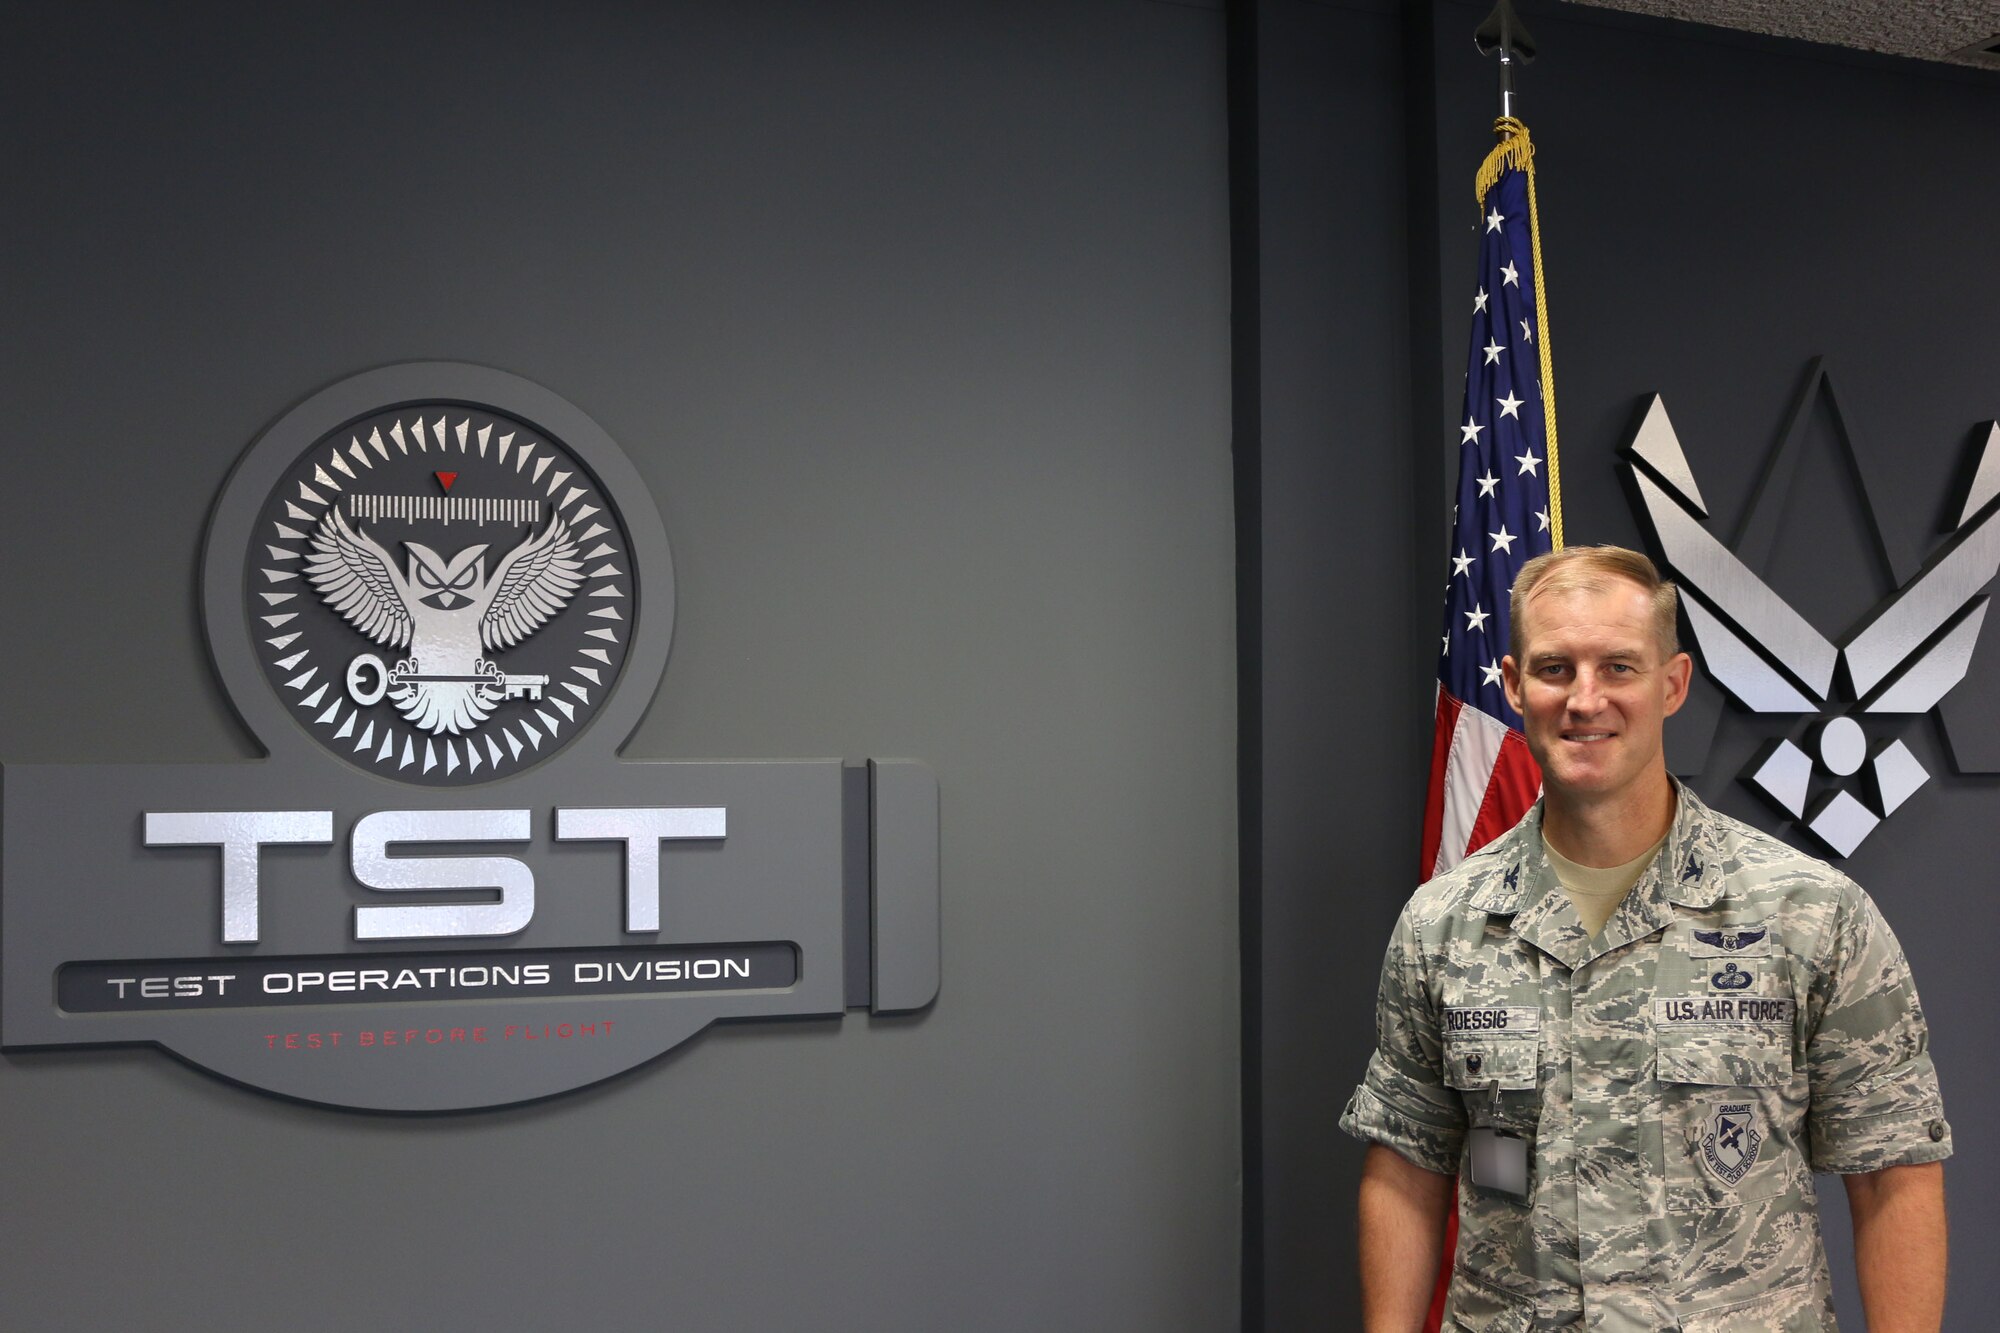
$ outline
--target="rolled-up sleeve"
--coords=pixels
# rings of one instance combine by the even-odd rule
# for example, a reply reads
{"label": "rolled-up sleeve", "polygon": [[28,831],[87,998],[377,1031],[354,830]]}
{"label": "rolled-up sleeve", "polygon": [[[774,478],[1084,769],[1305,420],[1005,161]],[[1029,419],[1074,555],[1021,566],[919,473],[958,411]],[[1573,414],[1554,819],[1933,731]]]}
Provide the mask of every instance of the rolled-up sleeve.
{"label": "rolled-up sleeve", "polygon": [[1850,882],[1827,958],[1813,987],[1812,1002],[1817,1010],[1808,1029],[1807,1058],[1811,1097],[1808,1120],[1811,1163],[1817,1171],[1852,1174],[1948,1158],[1953,1148],[1928,1047],[1928,1029],[1907,961],[1892,931],[1868,895]]}
{"label": "rolled-up sleeve", "polygon": [[1416,931],[1406,910],[1398,922],[1383,963],[1376,1013],[1377,1044],[1362,1082],[1348,1102],[1339,1125],[1349,1135],[1389,1147],[1420,1168],[1455,1176],[1466,1129],[1466,1115],[1458,1094],[1444,1085],[1441,1039],[1436,1007],[1427,987]]}

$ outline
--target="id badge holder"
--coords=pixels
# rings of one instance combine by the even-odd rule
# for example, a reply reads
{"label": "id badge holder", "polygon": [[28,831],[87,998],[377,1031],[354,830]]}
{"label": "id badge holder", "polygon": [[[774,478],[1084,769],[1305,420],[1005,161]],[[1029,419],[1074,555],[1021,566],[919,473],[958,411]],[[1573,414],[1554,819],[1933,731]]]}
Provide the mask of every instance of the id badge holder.
{"label": "id badge holder", "polygon": [[1489,1105],[1476,1117],[1469,1133],[1469,1180],[1475,1186],[1503,1194],[1524,1203],[1529,1197],[1530,1143],[1523,1135],[1499,1126],[1500,1094],[1498,1080],[1493,1080]]}

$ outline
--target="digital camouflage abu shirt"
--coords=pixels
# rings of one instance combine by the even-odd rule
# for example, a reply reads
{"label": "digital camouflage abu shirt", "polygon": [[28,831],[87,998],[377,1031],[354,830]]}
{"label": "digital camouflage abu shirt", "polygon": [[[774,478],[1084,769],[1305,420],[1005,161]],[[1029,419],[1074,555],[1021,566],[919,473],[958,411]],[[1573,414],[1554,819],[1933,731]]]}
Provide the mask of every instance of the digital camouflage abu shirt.
{"label": "digital camouflage abu shirt", "polygon": [[1833,1330],[1829,1275],[1819,1232],[1812,1171],[1851,1173],[1945,1158],[1951,1151],[1921,1009],[1900,947],[1867,894],[1839,872],[1707,807],[1682,787],[1675,822],[1661,853],[1596,938],[1588,936],[1545,859],[1539,803],[1509,834],[1417,891],[1401,915],[1384,961],[1378,1009],[1378,1047],[1340,1125],[1434,1172],[1459,1175],[1471,1125],[1490,1125],[1528,1140],[1526,1198],[1460,1182],[1460,1238],[1446,1327],[1495,1332],[1579,1328],[1596,1332]]}

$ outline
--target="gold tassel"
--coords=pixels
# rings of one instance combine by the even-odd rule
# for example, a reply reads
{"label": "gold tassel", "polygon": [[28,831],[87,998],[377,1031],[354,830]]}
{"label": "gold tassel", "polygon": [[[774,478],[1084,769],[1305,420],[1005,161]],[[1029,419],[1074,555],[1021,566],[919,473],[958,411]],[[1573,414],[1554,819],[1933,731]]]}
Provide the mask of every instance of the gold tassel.
{"label": "gold tassel", "polygon": [[1482,162],[1475,179],[1475,203],[1483,208],[1486,195],[1508,169],[1532,172],[1533,148],[1526,125],[1514,117],[1501,117],[1496,120],[1494,128],[1499,141]]}

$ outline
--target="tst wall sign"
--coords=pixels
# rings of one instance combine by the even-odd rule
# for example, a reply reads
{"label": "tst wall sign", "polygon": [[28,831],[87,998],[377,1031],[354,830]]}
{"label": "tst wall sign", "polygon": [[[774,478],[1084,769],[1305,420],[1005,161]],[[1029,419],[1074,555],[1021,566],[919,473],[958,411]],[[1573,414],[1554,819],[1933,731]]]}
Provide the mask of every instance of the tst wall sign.
{"label": "tst wall sign", "polygon": [[0,817],[0,1039],[8,1049],[149,1042],[235,1081],[308,1101],[381,1110],[446,1110],[519,1102],[583,1086],[650,1059],[721,1019],[902,1011],[930,1004],[938,988],[938,788],[915,761],[624,762],[615,751],[637,724],[666,665],[674,610],[673,566],[656,505],[629,460],[588,416],[542,387],[488,368],[433,362],[389,367],[341,381],[288,412],[249,449],[225,484],[206,531],[201,601],[212,659],[232,702],[269,757],[227,765],[7,765]]}

